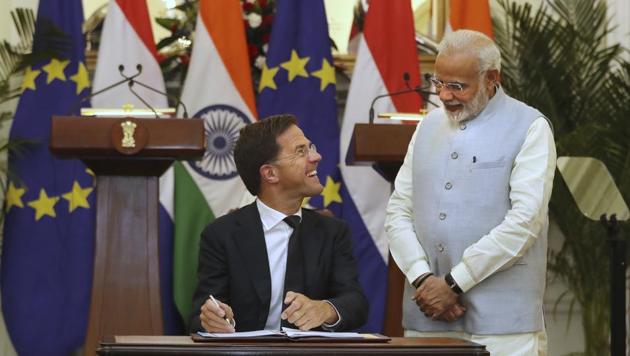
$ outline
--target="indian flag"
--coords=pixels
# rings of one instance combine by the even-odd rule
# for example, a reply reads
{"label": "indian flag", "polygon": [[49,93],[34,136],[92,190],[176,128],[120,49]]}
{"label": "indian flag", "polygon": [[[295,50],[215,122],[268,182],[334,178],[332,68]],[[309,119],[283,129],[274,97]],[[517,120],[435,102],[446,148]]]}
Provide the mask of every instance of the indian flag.
{"label": "indian flag", "polygon": [[175,165],[175,212],[174,287],[175,303],[184,320],[188,321],[191,315],[192,296],[196,285],[196,273],[200,234],[205,226],[215,218],[225,214],[239,206],[246,190],[237,172],[233,158],[233,149],[241,128],[257,118],[246,45],[245,32],[239,1],[231,0],[200,1],[194,45],[190,65],[181,98],[195,118],[204,120],[207,148],[205,155],[200,161],[179,163]]}

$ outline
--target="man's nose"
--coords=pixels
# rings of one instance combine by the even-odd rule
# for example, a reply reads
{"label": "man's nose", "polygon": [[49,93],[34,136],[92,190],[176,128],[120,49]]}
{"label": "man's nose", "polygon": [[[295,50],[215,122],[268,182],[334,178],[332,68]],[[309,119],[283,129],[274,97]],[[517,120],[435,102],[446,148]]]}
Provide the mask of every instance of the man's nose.
{"label": "man's nose", "polygon": [[309,161],[314,162],[318,162],[322,160],[322,156],[321,155],[318,151],[312,150],[310,150],[308,155]]}
{"label": "man's nose", "polygon": [[448,101],[453,99],[454,97],[451,91],[450,90],[446,90],[442,89],[438,91],[438,95],[441,101]]}

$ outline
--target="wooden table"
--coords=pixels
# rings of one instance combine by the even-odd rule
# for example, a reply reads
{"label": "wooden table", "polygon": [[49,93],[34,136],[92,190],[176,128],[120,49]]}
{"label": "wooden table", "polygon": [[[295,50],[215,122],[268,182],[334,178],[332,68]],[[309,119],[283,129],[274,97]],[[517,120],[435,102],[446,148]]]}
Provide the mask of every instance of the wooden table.
{"label": "wooden table", "polygon": [[97,350],[98,355],[216,355],[262,355],[277,354],[288,355],[292,354],[313,355],[418,355],[490,355],[484,346],[462,340],[447,338],[392,338],[388,343],[333,342],[316,342],[298,341],[276,342],[216,342],[200,343],[192,341],[189,336],[114,336],[101,341],[100,346]]}

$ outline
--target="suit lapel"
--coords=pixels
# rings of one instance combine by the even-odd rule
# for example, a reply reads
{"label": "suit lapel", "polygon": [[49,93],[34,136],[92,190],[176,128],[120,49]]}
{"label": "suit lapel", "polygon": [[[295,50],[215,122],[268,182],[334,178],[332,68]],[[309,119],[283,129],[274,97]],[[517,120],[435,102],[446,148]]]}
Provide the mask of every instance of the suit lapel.
{"label": "suit lapel", "polygon": [[263,305],[269,305],[271,293],[271,280],[265,240],[259,213],[255,202],[241,209],[242,213],[238,221],[237,231],[235,237],[236,242],[239,247],[246,269],[258,296]]}

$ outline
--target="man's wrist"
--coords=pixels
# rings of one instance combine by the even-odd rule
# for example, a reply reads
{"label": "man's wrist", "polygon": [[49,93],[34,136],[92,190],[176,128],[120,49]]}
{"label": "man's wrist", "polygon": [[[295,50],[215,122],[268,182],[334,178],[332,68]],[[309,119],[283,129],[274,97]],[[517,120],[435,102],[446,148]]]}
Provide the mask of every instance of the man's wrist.
{"label": "man's wrist", "polygon": [[429,272],[427,272],[416,279],[416,280],[412,282],[413,287],[416,289],[417,289],[421,286],[423,282],[431,276],[433,276],[433,273]]}
{"label": "man's wrist", "polygon": [[323,300],[324,303],[327,304],[329,312],[328,313],[328,317],[325,319],[323,324],[328,327],[333,327],[337,325],[340,320],[340,316],[336,308],[333,303],[327,300]]}
{"label": "man's wrist", "polygon": [[462,290],[457,283],[453,278],[450,272],[446,274],[444,278],[446,283],[450,289],[458,295],[460,295],[464,292]]}

